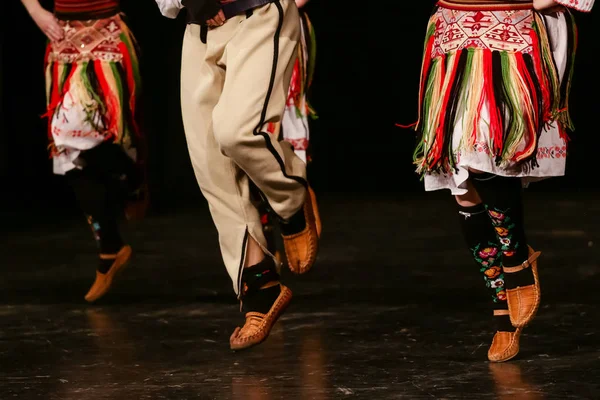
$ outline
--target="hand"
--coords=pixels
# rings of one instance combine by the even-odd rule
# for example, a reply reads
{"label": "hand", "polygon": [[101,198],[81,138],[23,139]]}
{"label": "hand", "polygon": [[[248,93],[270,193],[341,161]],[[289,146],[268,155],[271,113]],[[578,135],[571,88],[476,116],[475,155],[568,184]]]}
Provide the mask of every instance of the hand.
{"label": "hand", "polygon": [[533,4],[535,9],[535,10],[540,11],[551,12],[556,10],[553,9],[558,9],[562,8],[562,6],[554,0],[534,0]]}
{"label": "hand", "polygon": [[303,7],[307,4],[309,0],[295,0],[295,2],[297,6],[299,9]]}
{"label": "hand", "polygon": [[61,41],[64,37],[64,31],[60,25],[59,25],[58,21],[52,13],[42,8],[40,8],[30,15],[34,21],[43,33],[52,41]]}
{"label": "hand", "polygon": [[222,10],[218,10],[220,11],[212,18],[207,21],[206,22],[207,26],[212,27],[216,27],[220,26],[224,24],[226,19]]}

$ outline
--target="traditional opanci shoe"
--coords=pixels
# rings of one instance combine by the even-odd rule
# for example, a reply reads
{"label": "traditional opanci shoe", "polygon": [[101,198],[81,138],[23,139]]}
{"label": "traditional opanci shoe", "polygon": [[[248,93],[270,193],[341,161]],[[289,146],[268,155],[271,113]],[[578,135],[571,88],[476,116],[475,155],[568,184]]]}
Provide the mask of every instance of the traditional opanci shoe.
{"label": "traditional opanci shoe", "polygon": [[320,218],[316,196],[312,188],[308,187],[306,199],[302,211],[304,213],[305,225],[304,229],[300,232],[291,234],[282,234],[288,267],[294,274],[303,274],[309,271],[315,263],[318,251],[322,226]]}
{"label": "traditional opanci shoe", "polygon": [[539,308],[541,297],[541,293],[537,263],[537,259],[541,254],[541,252],[536,252],[529,246],[529,258],[519,266],[513,267],[502,267],[505,274],[515,273],[530,267],[534,278],[534,284],[506,290],[508,307],[510,312],[510,319],[513,326],[520,328],[524,327],[531,322]]}
{"label": "traditional opanci shoe", "polygon": [[[516,328],[515,332],[497,331],[493,338],[492,343],[488,351],[488,359],[492,362],[505,362],[515,357],[519,353],[520,347],[520,336],[523,328]],[[505,315],[509,314],[509,310],[495,310],[493,315]]]}
{"label": "traditional opanci shoe", "polygon": [[131,258],[132,252],[132,248],[128,245],[124,245],[116,255],[111,255],[101,254],[100,258],[104,260],[109,260],[114,259],[113,263],[110,268],[106,273],[102,273],[96,270],[96,277],[94,283],[85,296],[85,300],[89,302],[94,302],[106,294],[110,289],[116,276],[125,268],[126,268]]}
{"label": "traditional opanci shoe", "polygon": [[268,338],[272,328],[275,323],[285,310],[289,304],[292,298],[292,291],[285,286],[280,284],[280,293],[267,314],[255,312],[248,312],[245,316],[245,323],[243,327],[237,327],[234,331],[230,338],[230,348],[233,350],[241,350],[249,348],[259,344]]}

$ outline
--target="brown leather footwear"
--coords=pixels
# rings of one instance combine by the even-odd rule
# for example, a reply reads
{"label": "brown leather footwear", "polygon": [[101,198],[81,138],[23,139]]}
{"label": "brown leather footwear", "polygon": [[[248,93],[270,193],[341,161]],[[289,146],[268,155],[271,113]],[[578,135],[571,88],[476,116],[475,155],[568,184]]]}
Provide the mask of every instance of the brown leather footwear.
{"label": "brown leather footwear", "polygon": [[513,267],[503,267],[503,271],[508,274],[515,273],[530,267],[534,278],[534,284],[522,287],[518,287],[513,289],[507,289],[507,301],[510,313],[510,319],[513,326],[522,328],[532,321],[539,307],[541,298],[541,294],[538,270],[537,265],[537,260],[542,252],[536,252],[529,246],[529,258],[519,266]]}
{"label": "brown leather footwear", "polygon": [[[520,349],[519,345],[520,335],[522,331],[522,328],[517,328],[515,332],[498,331],[493,338],[492,343],[488,351],[488,359],[492,362],[504,362],[513,358],[518,354]],[[508,310],[495,310],[493,315],[508,315]]]}
{"label": "brown leather footwear", "polygon": [[307,272],[312,268],[317,256],[319,239],[322,227],[315,193],[310,187],[307,190],[307,196],[303,209],[306,224],[305,229],[298,233],[289,235],[283,235],[284,246],[288,265],[291,271],[296,274],[302,274]]}
{"label": "brown leather footwear", "polygon": [[100,259],[114,259],[112,266],[106,274],[96,271],[96,276],[95,281],[85,297],[85,300],[89,302],[94,302],[107,293],[111,287],[115,276],[123,270],[127,266],[132,254],[132,248],[128,245],[124,245],[116,255],[107,255],[101,254]]}
{"label": "brown leather footwear", "polygon": [[281,291],[273,305],[267,314],[255,312],[249,312],[245,315],[246,320],[243,327],[237,327],[230,338],[230,348],[233,350],[241,350],[249,348],[259,344],[267,339],[274,324],[288,306],[292,298],[292,291],[284,285],[280,285]]}

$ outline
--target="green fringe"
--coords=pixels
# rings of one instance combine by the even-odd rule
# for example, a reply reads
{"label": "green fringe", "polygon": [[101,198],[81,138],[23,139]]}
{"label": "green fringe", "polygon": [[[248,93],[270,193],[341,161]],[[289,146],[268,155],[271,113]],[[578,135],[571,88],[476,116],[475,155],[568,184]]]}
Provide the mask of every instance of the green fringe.
{"label": "green fringe", "polygon": [[546,29],[542,18],[536,11],[534,14],[534,20],[532,26],[540,39],[540,48],[542,63],[543,74],[549,78],[549,83],[551,86],[551,93],[555,94],[552,100],[551,110],[558,110],[560,105],[560,80],[556,69],[550,44],[548,40]]}
{"label": "green fringe", "polygon": [[[115,62],[110,62],[109,64],[113,75],[115,80],[119,98],[119,103],[121,107],[128,107],[128,103],[124,102],[123,87],[123,83],[119,71]],[[121,124],[123,131],[120,140],[121,145],[124,140],[124,138],[130,134],[129,129],[127,122],[125,118],[126,113],[122,111],[121,114]]]}
{"label": "green fringe", "polygon": [[[427,79],[425,91],[423,94],[423,100],[422,109],[418,111],[421,112],[421,120],[418,127],[417,125],[414,130],[419,130],[419,128],[427,125],[426,123],[431,104],[431,93],[433,88],[432,81],[429,77],[439,68],[440,58],[434,58],[430,65],[430,71],[422,71],[423,75],[421,79]],[[427,132],[423,132],[422,136],[415,148],[413,155],[413,162],[418,163],[425,155],[425,141],[427,136]],[[428,42],[435,33],[435,22],[432,17],[429,22],[426,33],[423,49],[423,60],[430,58],[431,55],[426,54]],[[421,174],[421,179],[424,179],[424,174]]]}
{"label": "green fringe", "polygon": [[512,84],[514,78],[511,74],[510,62],[507,51],[500,51],[503,86],[506,91],[505,94],[507,102],[510,108],[508,112],[511,117],[510,126],[506,127],[506,136],[504,139],[504,145],[501,157],[504,160],[508,151],[512,148],[511,147],[523,139],[523,134],[526,130],[521,106],[519,93]]}
{"label": "green fringe", "polygon": [[431,57],[431,55],[428,55],[424,52],[426,52],[428,43],[431,37],[434,36],[436,28],[436,24],[434,20],[431,20],[427,28],[425,40],[423,48],[423,57]]}
{"label": "green fringe", "polygon": [[565,16],[570,19],[570,25],[571,31],[570,39],[572,42],[570,45],[571,54],[569,55],[571,59],[569,70],[564,78],[566,79],[565,86],[565,94],[560,103],[560,109],[565,111],[560,112],[558,117],[559,121],[563,126],[571,131],[576,130],[568,108],[575,67],[575,58],[577,50],[577,37],[578,33],[574,15],[567,9]]}
{"label": "green fringe", "polygon": [[[470,95],[469,89],[471,88],[471,82],[470,78],[473,65],[473,59],[475,51],[473,48],[468,48],[462,51],[467,51],[467,59],[465,65],[464,75],[465,79],[462,80],[461,85],[460,92],[462,96],[458,103],[459,107],[457,111],[458,114],[465,114],[467,110],[466,109],[469,103],[468,99]],[[456,168],[455,158],[450,156],[449,160],[449,164],[452,169]],[[453,154],[453,145],[452,140],[448,144],[448,154]]]}
{"label": "green fringe", "polygon": [[[428,79],[423,97],[422,117],[421,126],[427,126],[427,122],[432,100],[432,93],[435,88],[433,79]],[[415,148],[413,155],[413,159],[417,164],[424,157],[426,156],[425,152],[426,142],[431,134],[424,131],[421,138]],[[434,58],[430,66],[430,72],[426,78],[433,75],[435,71],[441,68],[442,58]],[[425,177],[421,174],[421,178]]]}

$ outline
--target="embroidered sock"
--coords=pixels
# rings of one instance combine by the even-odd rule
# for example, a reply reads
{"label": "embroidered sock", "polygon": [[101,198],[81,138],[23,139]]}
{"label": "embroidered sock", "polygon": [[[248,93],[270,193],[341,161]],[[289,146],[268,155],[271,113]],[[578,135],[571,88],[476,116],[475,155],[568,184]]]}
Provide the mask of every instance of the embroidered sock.
{"label": "embroidered sock", "polygon": [[503,273],[501,268],[502,262],[502,255],[491,221],[483,204],[470,207],[465,207],[459,206],[459,220],[464,239],[473,258],[483,276],[486,286],[491,290],[493,303],[496,303],[500,297],[505,297]]}
{"label": "embroidered sock", "polygon": [[[277,299],[281,292],[281,288],[279,282],[279,275],[276,271],[275,263],[271,257],[267,256],[261,262],[253,266],[244,269],[242,273],[242,310],[244,313],[253,312],[258,312],[262,314],[267,314]],[[264,288],[267,284],[270,287]]]}
{"label": "embroidered sock", "polygon": [[[500,244],[504,266],[509,267],[518,266],[528,259],[529,253],[524,225],[521,178],[509,178],[485,173],[487,174],[473,174],[472,182],[486,206]],[[533,272],[528,268],[516,273],[505,274],[506,288],[511,289],[521,286],[526,286],[534,284]]]}
{"label": "embroidered sock", "polygon": [[[506,292],[504,288],[504,275],[501,268],[502,262],[502,255],[498,241],[490,218],[484,205],[481,204],[469,207],[463,207],[459,205],[459,221],[463,235],[468,248],[483,277],[486,287],[490,290],[493,309],[506,309]],[[494,320],[497,326],[501,325],[504,331],[512,331],[512,326],[508,318],[509,326],[505,326],[504,318],[495,315]]]}

